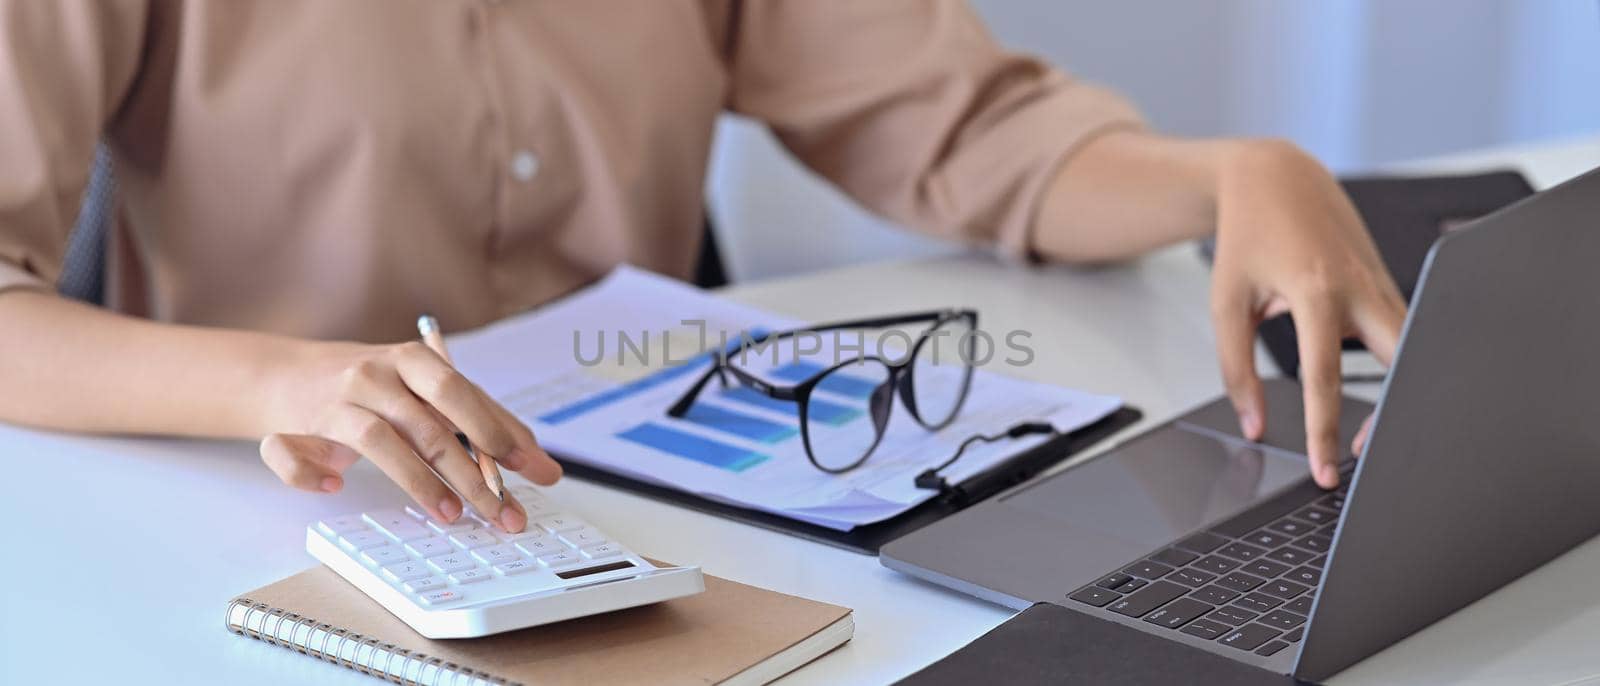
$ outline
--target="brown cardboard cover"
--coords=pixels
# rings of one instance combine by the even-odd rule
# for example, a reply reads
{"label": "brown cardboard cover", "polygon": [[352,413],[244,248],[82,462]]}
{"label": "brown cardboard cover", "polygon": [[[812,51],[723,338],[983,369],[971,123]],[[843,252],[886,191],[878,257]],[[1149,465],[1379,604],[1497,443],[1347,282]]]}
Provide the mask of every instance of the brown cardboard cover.
{"label": "brown cardboard cover", "polygon": [[837,622],[850,613],[848,609],[704,575],[706,591],[695,596],[481,638],[431,640],[420,635],[326,567],[318,566],[243,595],[248,599],[327,624],[510,680],[530,684],[717,683],[754,666]]}

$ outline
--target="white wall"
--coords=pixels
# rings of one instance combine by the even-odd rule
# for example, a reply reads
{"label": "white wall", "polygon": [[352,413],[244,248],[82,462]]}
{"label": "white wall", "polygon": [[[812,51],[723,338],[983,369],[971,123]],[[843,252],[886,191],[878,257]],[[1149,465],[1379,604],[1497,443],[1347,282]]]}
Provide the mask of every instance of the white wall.
{"label": "white wall", "polygon": [[[1296,141],[1339,171],[1355,171],[1398,160],[1478,147],[1600,131],[1600,0],[1202,0],[970,0],[1004,44],[1042,56],[1081,77],[1108,84],[1131,96],[1159,130],[1176,134],[1282,136]],[[959,248],[899,230],[865,213],[792,162],[757,123],[729,118],[720,126],[707,195],[734,279],[759,278],[891,257],[932,254]]]}

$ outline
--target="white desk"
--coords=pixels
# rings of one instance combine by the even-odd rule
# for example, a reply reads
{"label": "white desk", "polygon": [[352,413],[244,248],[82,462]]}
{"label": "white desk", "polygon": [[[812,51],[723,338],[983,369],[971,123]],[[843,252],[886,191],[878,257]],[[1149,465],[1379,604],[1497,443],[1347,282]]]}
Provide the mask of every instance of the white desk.
{"label": "white desk", "polygon": [[[8,477],[0,517],[11,526],[0,556],[0,683],[139,681],[192,683],[221,679],[240,684],[319,683],[373,684],[368,677],[234,635],[222,629],[222,609],[230,597],[307,567],[301,527],[320,516],[402,501],[401,493],[364,462],[350,473],[346,493],[331,497],[291,492],[258,463],[252,444],[64,437],[0,427],[0,460]],[[1191,248],[1181,246],[1123,268],[1092,271],[1011,268],[977,256],[864,266],[730,289],[733,298],[812,320],[959,304],[977,306],[990,330],[1029,329],[1038,355],[1027,377],[1123,396],[1147,412],[1147,425],[1220,392],[1206,308],[1207,275]],[[569,479],[556,487],[556,495],[644,554],[703,567],[727,578],[853,607],[858,628],[852,643],[788,678],[791,683],[882,683],[899,678],[957,649],[1007,618],[1009,611],[897,575],[870,558],[710,517]],[[1600,672],[1590,638],[1600,634],[1600,591],[1589,579],[1600,566],[1600,543],[1592,543],[1342,675],[1336,683],[1435,682],[1566,684]],[[1600,140],[1525,150],[1483,159],[1521,161],[1541,186],[1600,164]],[[1452,168],[1479,164],[1456,159]]]}

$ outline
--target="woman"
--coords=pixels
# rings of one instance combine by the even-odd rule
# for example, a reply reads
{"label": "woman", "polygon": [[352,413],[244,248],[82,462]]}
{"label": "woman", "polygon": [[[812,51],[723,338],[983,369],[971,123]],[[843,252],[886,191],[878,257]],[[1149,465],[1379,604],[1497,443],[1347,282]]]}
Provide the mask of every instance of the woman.
{"label": "woman", "polygon": [[[1301,334],[1310,460],[1319,483],[1337,483],[1338,340],[1355,333],[1386,361],[1395,344],[1405,308],[1353,209],[1324,169],[1290,144],[1268,141],[1172,139],[1147,132],[1124,100],[998,48],[960,0],[671,0],[559,3],[524,0],[0,0],[0,323],[0,419],[54,429],[262,439],[262,458],[290,486],[334,493],[357,454],[368,457],[433,516],[453,521],[466,501],[514,532],[527,524],[520,505],[495,501],[449,428],[453,423],[504,466],[546,485],[561,473],[524,425],[411,337],[416,313],[438,312],[455,328],[479,326],[575,289],[624,261],[686,277],[698,252],[703,174],[715,115],[727,109],[765,121],[800,159],[866,205],[907,225],[1030,258],[1082,263],[1116,260],[1214,232],[1219,240],[1212,296],[1222,367],[1246,435],[1259,436],[1266,420],[1253,361],[1253,327],[1262,316],[1291,310]],[[123,201],[111,257],[111,310],[92,309],[52,293],[93,147],[102,137],[114,152]]]}

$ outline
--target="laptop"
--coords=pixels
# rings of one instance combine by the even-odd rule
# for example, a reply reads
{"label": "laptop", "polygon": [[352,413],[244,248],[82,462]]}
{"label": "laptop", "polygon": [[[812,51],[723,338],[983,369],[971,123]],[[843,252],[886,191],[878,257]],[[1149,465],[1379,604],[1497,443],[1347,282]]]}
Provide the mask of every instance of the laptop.
{"label": "laptop", "polygon": [[[1050,603],[1087,616],[1085,644],[1141,646],[1137,651],[1095,650],[1075,675],[1116,679],[1119,661],[1157,662],[1181,679],[1185,664],[1213,664],[1218,656],[1280,678],[1320,682],[1521,576],[1600,532],[1600,274],[1600,169],[1444,235],[1429,254],[1363,456],[1345,463],[1341,489],[1323,492],[1307,476],[1299,386],[1288,380],[1268,381],[1269,432],[1259,443],[1241,439],[1232,409],[1225,398],[1203,405],[1064,471],[1041,477],[886,545],[880,560],[893,569],[1014,608]],[[1347,398],[1341,414],[1342,444],[1347,445],[1370,406]]]}

